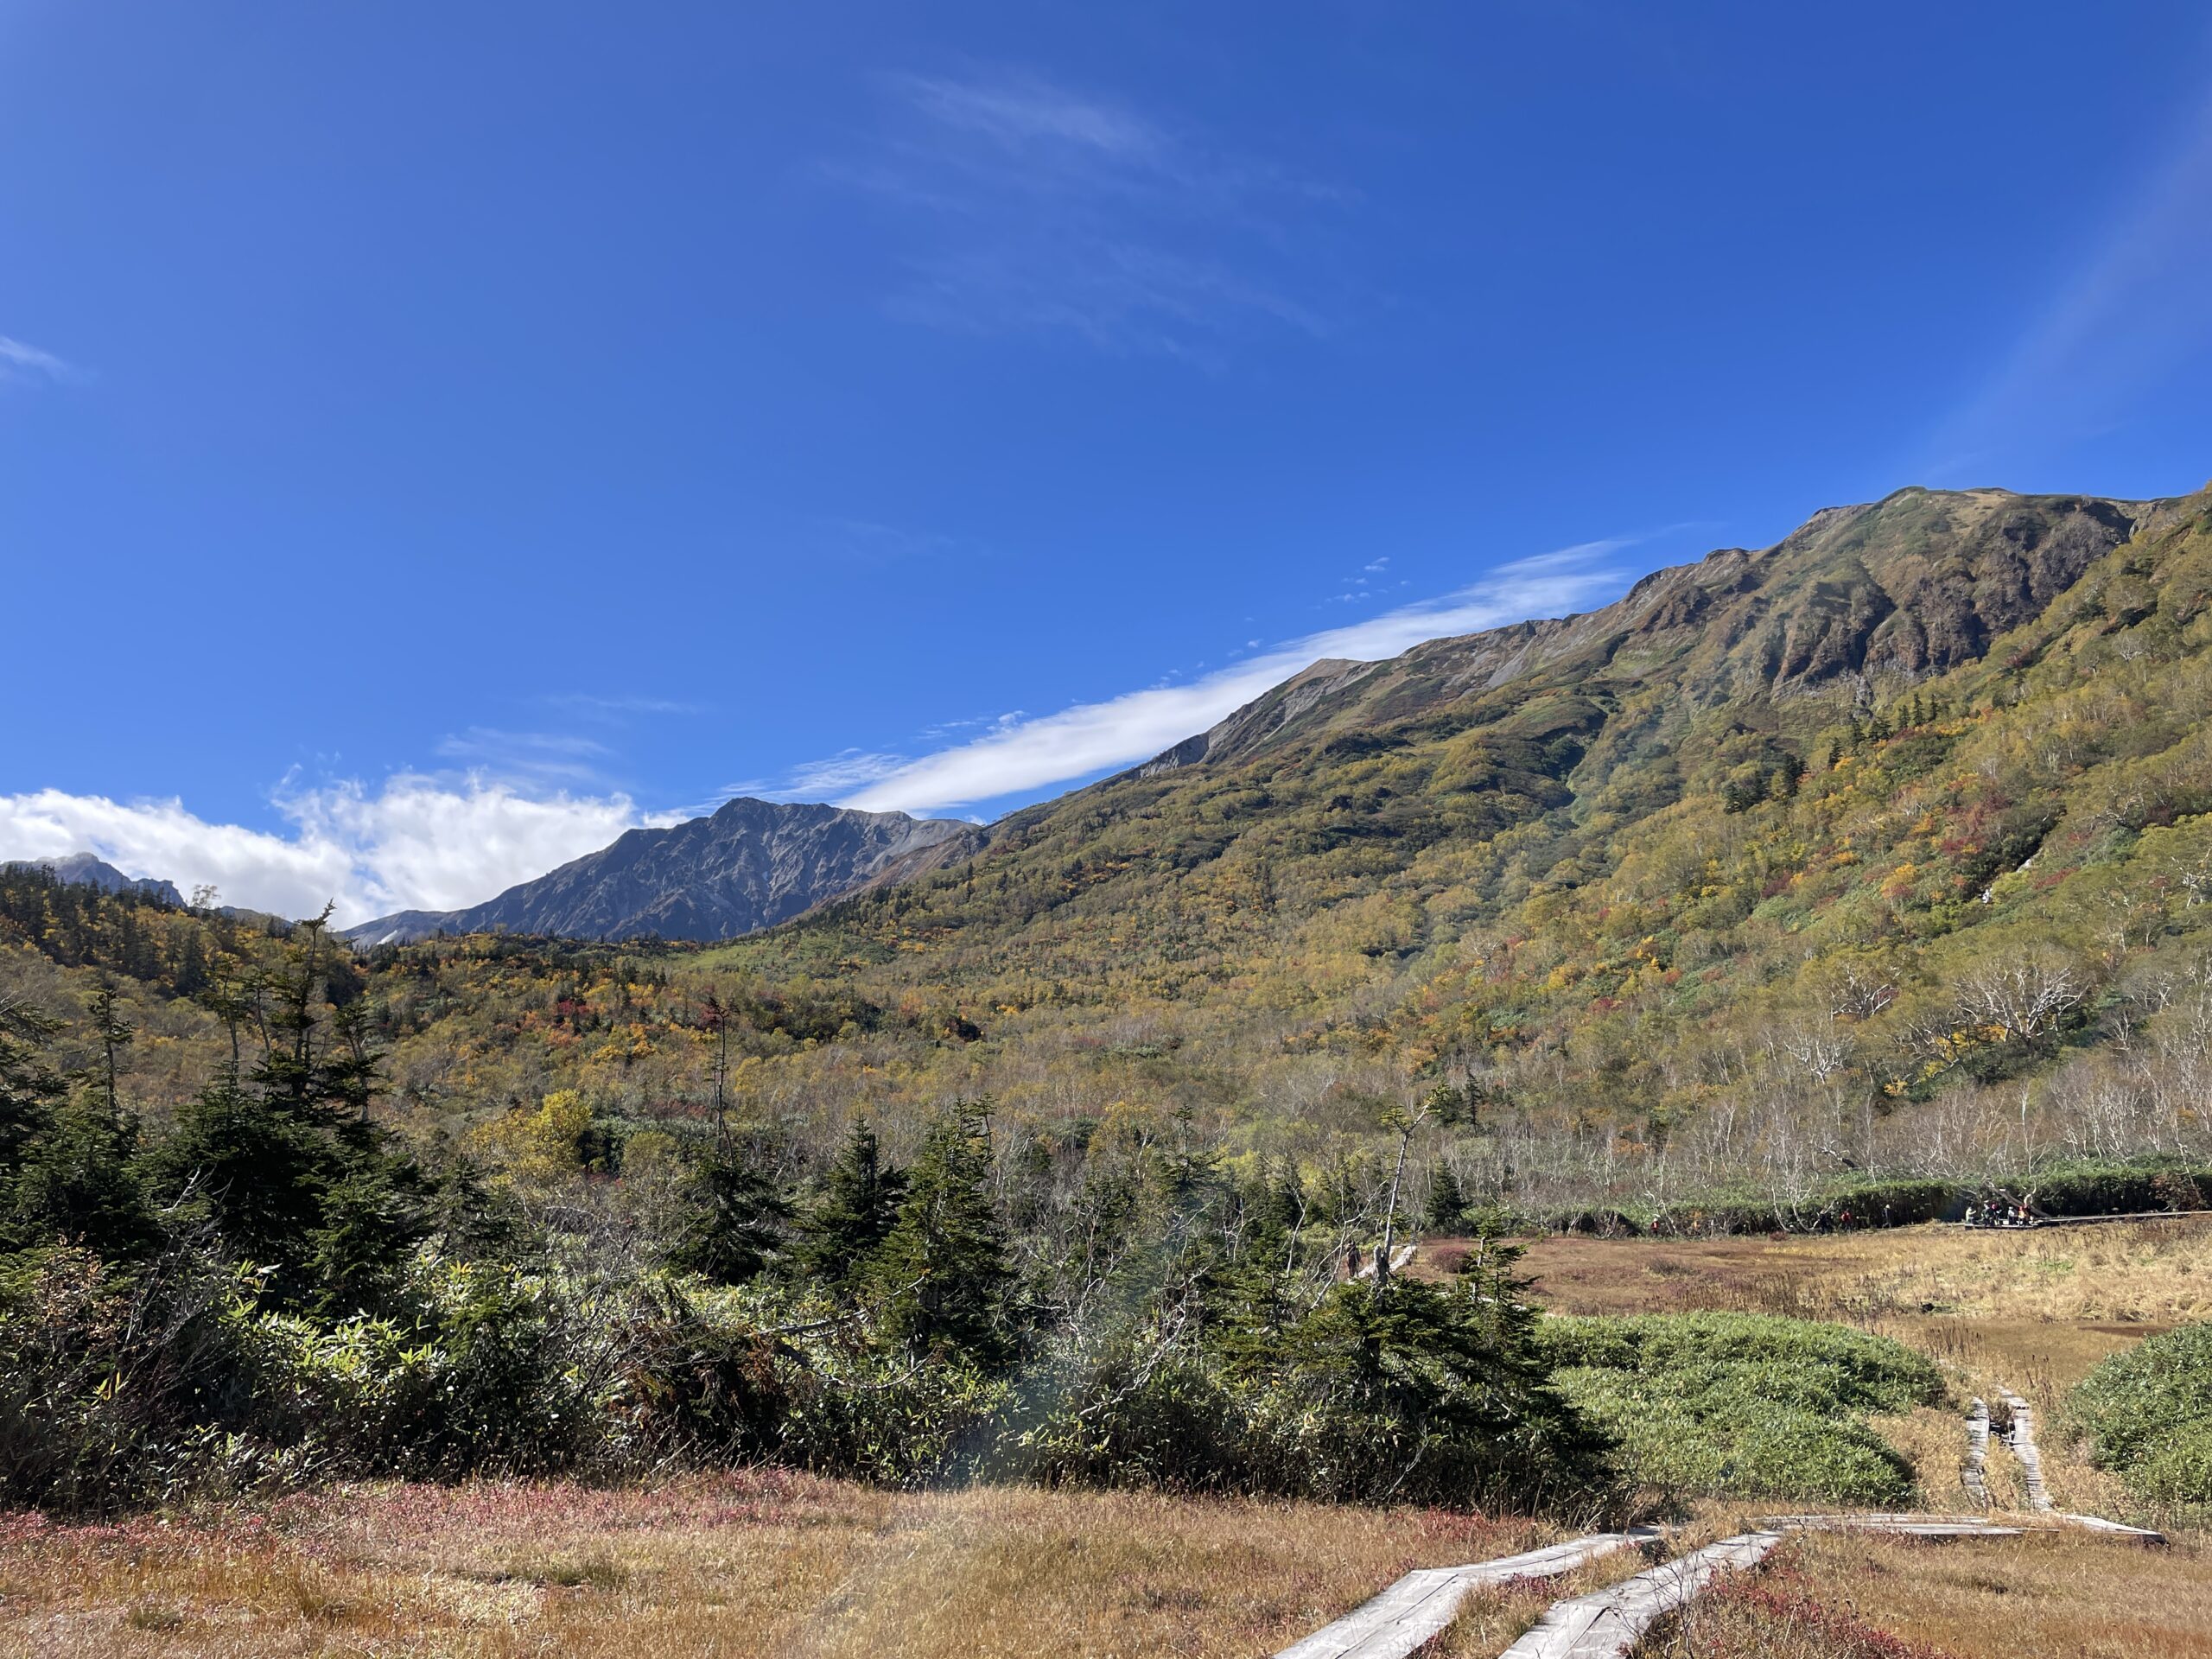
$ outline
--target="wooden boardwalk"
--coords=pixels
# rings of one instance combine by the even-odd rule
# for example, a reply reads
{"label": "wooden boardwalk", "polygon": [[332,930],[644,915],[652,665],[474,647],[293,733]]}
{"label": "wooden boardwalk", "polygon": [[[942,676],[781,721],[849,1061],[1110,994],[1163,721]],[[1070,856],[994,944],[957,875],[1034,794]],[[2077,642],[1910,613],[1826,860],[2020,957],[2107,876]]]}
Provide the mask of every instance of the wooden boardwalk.
{"label": "wooden boardwalk", "polygon": [[[2148,1544],[2164,1544],[2164,1535],[2094,1517],[2050,1511],[2044,1525],[1999,1523],[1984,1516],[1886,1512],[1808,1513],[1767,1517],[1758,1529],[1661,1564],[1611,1587],[1557,1603],[1503,1656],[1503,1659],[1623,1659],[1658,1618],[1688,1604],[1720,1573],[1754,1567],[1791,1532],[1852,1531],[1929,1539],[1999,1539],[2075,1526]],[[1276,1655],[1274,1659],[1407,1659],[1449,1626],[1468,1593],[1479,1586],[1554,1576],[1631,1545],[1649,1544],[1660,1535],[1652,1529],[1598,1535],[1472,1566],[1416,1570],[1347,1615]]]}
{"label": "wooden boardwalk", "polygon": [[1408,1573],[1373,1599],[1280,1653],[1275,1659],[1404,1659],[1449,1626],[1466,1596],[1476,1588],[1522,1580],[1554,1577],[1620,1549],[1658,1541],[1656,1529],[1640,1529],[1630,1531],[1596,1535],[1513,1556],[1461,1567],[1424,1569]]}
{"label": "wooden boardwalk", "polygon": [[1967,1415],[1967,1449],[1961,1473],[1961,1484],[1970,1497],[1986,1509],[1992,1503],[1986,1479],[1986,1464],[1991,1419],[1986,1402],[1978,1396],[1973,1398]]}
{"label": "wooden boardwalk", "polygon": [[2014,1537],[2023,1535],[2027,1528],[1996,1523],[1981,1516],[1955,1516],[1902,1513],[1823,1513],[1770,1517],[1762,1522],[1763,1529],[1785,1532],[1796,1530],[1879,1532],[1887,1535],[1934,1538]]}
{"label": "wooden boardwalk", "polygon": [[[2005,1388],[1999,1393],[2008,1414],[2003,1439],[2020,1465],[2029,1506],[2042,1523],[1999,1524],[1986,1516],[1879,1512],[1806,1513],[1768,1517],[1753,1531],[1706,1547],[1595,1592],[1560,1601],[1507,1650],[1501,1659],[1624,1659],[1656,1621],[1688,1603],[1719,1573],[1756,1567],[1791,1531],[1862,1531],[1923,1538],[2017,1538],[2030,1531],[2073,1527],[2156,1546],[2167,1542],[2164,1534],[2090,1516],[2056,1511],[2045,1487],[2031,1405]],[[1363,1605],[1276,1655],[1274,1659],[1405,1659],[1449,1627],[1467,1594],[1479,1586],[1557,1575],[1629,1546],[1655,1542],[1662,1535],[1647,1528],[1590,1536],[1490,1562],[1413,1571]],[[1967,1417],[1968,1446],[1961,1478],[1969,1494],[1986,1507],[1992,1503],[1985,1469],[1993,1416],[1986,1402],[1974,1398]]]}
{"label": "wooden boardwalk", "polygon": [[2054,1509],[2045,1486],[2039,1451],[2034,1437],[2032,1409],[2027,1401],[2007,1389],[1999,1391],[2011,1415],[2005,1434],[2005,1442],[2020,1465],[2029,1509],[2037,1512],[2050,1512]]}
{"label": "wooden boardwalk", "polygon": [[1988,1538],[2023,1536],[2024,1528],[1993,1524],[1984,1518],[1876,1513],[1778,1516],[1764,1523],[1761,1529],[1722,1541],[1647,1571],[1608,1589],[1558,1604],[1504,1653],[1502,1659],[1624,1659],[1658,1619],[1686,1605],[1721,1573],[1754,1568],[1793,1530],[1859,1530],[1926,1538]]}
{"label": "wooden boardwalk", "polygon": [[1688,1603],[1721,1572],[1754,1567],[1785,1537],[1782,1531],[1761,1531],[1725,1540],[1651,1569],[1604,1591],[1558,1604],[1507,1650],[1502,1659],[1617,1659],[1629,1652],[1649,1627],[1665,1614]]}

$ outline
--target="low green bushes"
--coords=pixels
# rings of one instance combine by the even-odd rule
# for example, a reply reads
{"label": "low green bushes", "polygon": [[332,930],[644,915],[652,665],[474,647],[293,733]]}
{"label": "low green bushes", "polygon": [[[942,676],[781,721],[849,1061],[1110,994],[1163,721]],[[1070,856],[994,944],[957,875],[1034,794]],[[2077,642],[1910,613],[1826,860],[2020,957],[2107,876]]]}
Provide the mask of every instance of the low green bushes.
{"label": "low green bushes", "polygon": [[1642,1484],[1688,1494],[1730,1494],[1891,1504],[1906,1499],[1913,1484],[1910,1465],[1860,1421],[1865,1414],[1897,1412],[1942,1397],[1942,1379],[1931,1362],[1896,1343],[1837,1325],[1738,1313],[1624,1317],[1555,1317],[1543,1320],[1537,1335],[1563,1392],[1592,1421],[1618,1438],[1625,1471]]}
{"label": "low green bushes", "polygon": [[1738,1191],[1715,1191],[1662,1203],[1643,1201],[1545,1208],[1517,1215],[1516,1220],[1536,1230],[1663,1236],[1847,1230],[1959,1219],[1972,1201],[1997,1190],[2027,1200],[2044,1215],[2076,1217],[2212,1209],[2212,1167],[2166,1155],[2132,1159],[2071,1160],[1974,1185],[1931,1178],[1853,1176],[1821,1185],[1796,1203],[1779,1204],[1770,1196]]}
{"label": "low green bushes", "polygon": [[2133,1495],[2147,1503],[2199,1508],[2212,1506],[2212,1321],[2183,1325],[2102,1361],[2075,1389],[2067,1402],[2068,1425],[2088,1438],[2097,1464],[2118,1472]]}
{"label": "low green bushes", "polygon": [[[1289,1319],[1273,1319],[1227,1287],[1206,1313],[1208,1329],[1199,1340],[1178,1340],[1152,1315],[1092,1356],[1065,1351],[1038,1374],[1043,1408],[1006,1444],[1006,1471],[1044,1481],[1294,1497],[1327,1502],[1399,1503],[1584,1512],[1605,1507],[1618,1485],[1607,1441],[1551,1386],[1527,1310],[1512,1299],[1510,1274],[1478,1274],[1446,1287],[1401,1280],[1339,1284]],[[1492,1261],[1510,1265],[1513,1253],[1492,1242]]]}

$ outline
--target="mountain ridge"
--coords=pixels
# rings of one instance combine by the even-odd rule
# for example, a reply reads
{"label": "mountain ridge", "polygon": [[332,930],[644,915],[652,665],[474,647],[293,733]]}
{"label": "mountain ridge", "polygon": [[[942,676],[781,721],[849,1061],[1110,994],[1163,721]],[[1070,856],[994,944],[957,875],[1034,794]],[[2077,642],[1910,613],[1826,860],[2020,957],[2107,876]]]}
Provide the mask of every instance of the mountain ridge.
{"label": "mountain ridge", "polygon": [[632,829],[608,845],[475,905],[446,912],[403,911],[344,930],[342,936],[360,946],[406,943],[439,934],[498,931],[605,940],[652,937],[679,941],[731,938],[788,919],[829,899],[931,868],[957,848],[980,845],[981,830],[963,822],[740,797],[709,815],[666,827]]}
{"label": "mountain ridge", "polygon": [[[1392,658],[1370,662],[1325,659],[1311,664],[1217,723],[1118,777],[1150,778],[1198,761],[1245,756],[1317,726],[1345,723],[1361,709],[1396,718],[1601,650],[1610,671],[1632,639],[1642,644],[1611,677],[1642,678],[1693,649],[1716,623],[1735,630],[1723,673],[1713,679],[1718,701],[1763,677],[1770,694],[1810,694],[1848,672],[1925,679],[1975,658],[1994,636],[2030,619],[2100,556],[2154,524],[2180,498],[2130,500],[2072,494],[2024,495],[1993,489],[1942,492],[1910,486],[1872,503],[1824,508],[1765,549],[1727,548],[1643,575],[1618,600],[1593,610],[1424,641]],[[1802,607],[1784,611],[1768,580],[1777,572],[1812,588]],[[1956,540],[1929,569],[1914,561],[1948,536]],[[1859,556],[1886,537],[1872,568]]]}

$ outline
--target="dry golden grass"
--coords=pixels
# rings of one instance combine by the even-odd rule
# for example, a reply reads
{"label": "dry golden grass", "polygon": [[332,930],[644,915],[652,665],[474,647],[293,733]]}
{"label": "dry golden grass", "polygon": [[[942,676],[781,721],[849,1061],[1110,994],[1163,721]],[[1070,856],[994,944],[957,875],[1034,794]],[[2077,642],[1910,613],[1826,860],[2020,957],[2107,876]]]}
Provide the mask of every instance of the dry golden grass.
{"label": "dry golden grass", "polygon": [[898,1496],[782,1473],[745,1472],[652,1490],[600,1491],[561,1484],[362,1487],[200,1516],[71,1529],[19,1516],[0,1525],[0,1655],[235,1659],[267,1655],[614,1655],[1025,1656],[1036,1654],[1245,1656],[1268,1651],[1341,1614],[1412,1567],[1455,1564],[1518,1552],[1559,1535],[1534,1523],[1450,1515],[1007,1489]]}
{"label": "dry golden grass", "polygon": [[2166,1548],[2149,1548],[2077,1532],[2040,1532],[2018,1539],[1930,1543],[1838,1535],[1808,1535],[1786,1545],[1785,1564],[1795,1568],[1824,1604],[1847,1607],[1873,1626],[1964,1659],[2202,1659],[2212,1655],[2212,1565],[2201,1544],[2183,1540]]}
{"label": "dry golden grass", "polygon": [[[1541,1239],[1527,1255],[1540,1300],[1561,1312],[1618,1313],[1719,1308],[1840,1320],[1895,1338],[1936,1358],[1954,1388],[1954,1403],[1878,1420],[1872,1426],[1911,1460],[1926,1509],[1962,1512],[1974,1507],[1960,1478],[1967,1441],[1962,1406],[1975,1393],[1994,1404],[2007,1386],[2035,1405],[2047,1488],[2058,1509],[2146,1522],[2114,1478],[2089,1465],[2057,1418],[2066,1392],[2101,1359],[2173,1324],[2212,1316],[2212,1223],[2187,1219],[2010,1233],[1934,1226],[1817,1237],[1662,1240]],[[1713,1617],[1651,1649],[1715,1656],[1855,1654],[1853,1618],[1951,1655],[2212,1656],[2212,1592],[2200,1535],[2179,1535],[2171,1553],[2147,1552],[2089,1535],[2041,1533],[2018,1541],[1924,1546],[1852,1537],[1817,1537],[1791,1547],[1838,1628],[1790,1623],[1768,1598],[1715,1604]],[[2020,1511],[2027,1499],[2018,1462],[1993,1437],[1986,1469],[1994,1511]],[[1717,1510],[1699,1516],[1698,1533],[1741,1519]]]}
{"label": "dry golden grass", "polygon": [[1974,1323],[2062,1325],[2112,1335],[2117,1345],[2154,1330],[2212,1316],[2212,1219],[2181,1219],[2006,1232],[1934,1225],[1838,1235],[1686,1239],[1541,1238],[1531,1243],[1524,1266],[1535,1280],[1537,1299],[1560,1312],[1611,1313],[1726,1308],[1829,1319],[1944,1318]]}

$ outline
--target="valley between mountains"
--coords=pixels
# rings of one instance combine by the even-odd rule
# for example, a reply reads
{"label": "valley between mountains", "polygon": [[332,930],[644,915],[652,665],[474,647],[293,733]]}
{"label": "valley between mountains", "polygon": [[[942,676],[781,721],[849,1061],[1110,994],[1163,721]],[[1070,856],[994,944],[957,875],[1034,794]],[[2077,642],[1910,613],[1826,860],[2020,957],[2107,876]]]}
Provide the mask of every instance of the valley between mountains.
{"label": "valley between mountains", "polygon": [[[290,1494],[255,1560],[305,1584],[300,1618],[472,1632],[487,1621],[618,1642],[611,1600],[719,1641],[724,1602],[682,1576],[699,1548],[780,1631],[880,1646],[846,1579],[900,1569],[869,1540],[926,1533],[899,1560],[963,1562],[960,1607],[915,1653],[963,1649],[960,1630],[1013,1630],[1060,1571],[1110,1529],[1147,1563],[1098,1569],[1154,1599],[1110,1618],[1100,1591],[1063,1622],[1087,1651],[1287,1642],[1363,1600],[1391,1574],[1657,1519],[1679,1540],[1785,1503],[1894,1510],[1967,1501],[1955,1465],[1967,1400],[2022,1389],[2069,1501],[2171,1529],[2190,1552],[2212,1506],[2201,1234],[2183,1221],[2114,1224],[2094,1243],[1964,1232],[1974,1215],[2059,1217],[2212,1208],[2212,493],[2148,501],[1910,489],[1650,577],[1590,613],[1440,639],[1382,663],[1324,662],[1132,770],[988,825],[732,800],[708,818],[633,833],[467,911],[403,914],[338,936],[319,920],[233,912],[98,863],[0,869],[0,1497],[65,1522],[217,1504],[192,1551],[227,1549],[237,1507]],[[150,1546],[27,1521],[24,1631],[71,1617],[68,1585]],[[455,1537],[487,1516],[467,1584],[429,1590],[397,1626],[377,1586],[423,1578],[396,1534],[349,1542],[353,1516],[417,1514]],[[149,1630],[194,1629],[276,1581],[143,1580]],[[1875,1546],[1810,1543],[1783,1557],[1813,1577],[1791,1605],[1893,1562]],[[1541,1611],[1525,1597],[1482,1604],[1448,1651],[1493,1651]],[[1325,1571],[1268,1541],[1360,1517]],[[1755,1635],[1783,1617],[1756,1598],[1732,1609]]]}

